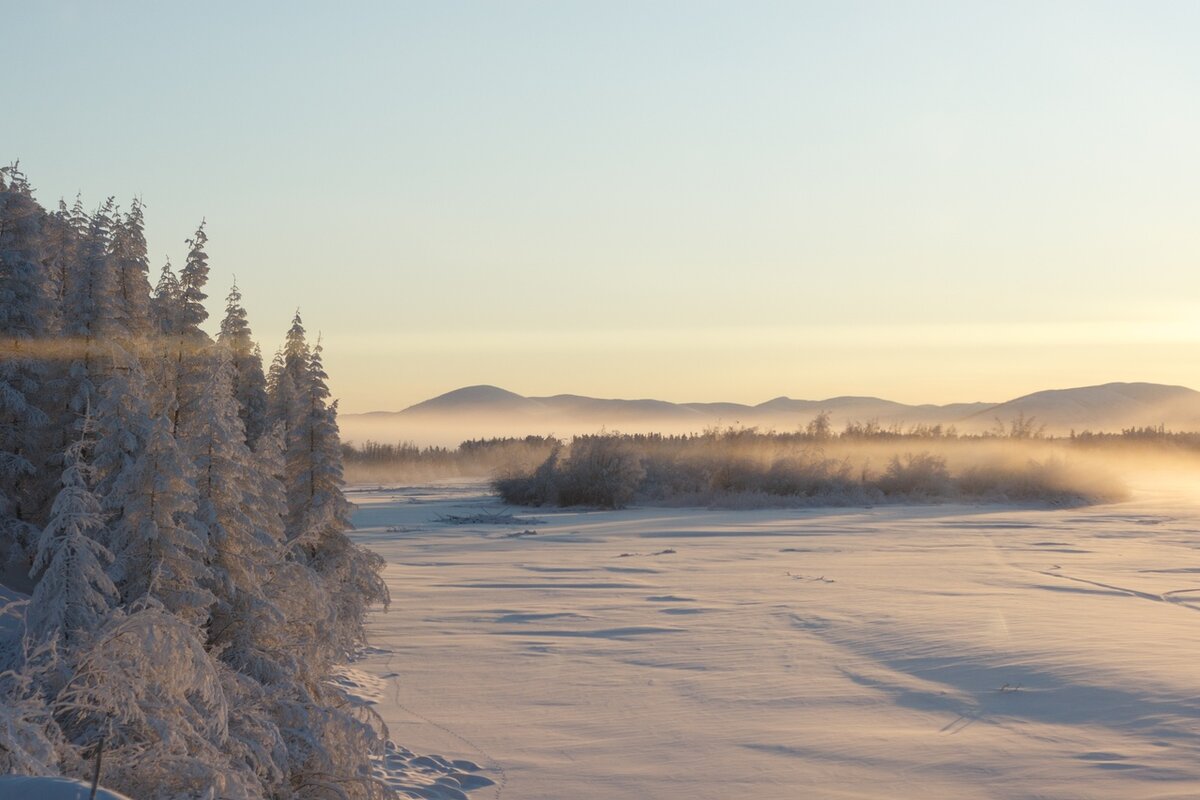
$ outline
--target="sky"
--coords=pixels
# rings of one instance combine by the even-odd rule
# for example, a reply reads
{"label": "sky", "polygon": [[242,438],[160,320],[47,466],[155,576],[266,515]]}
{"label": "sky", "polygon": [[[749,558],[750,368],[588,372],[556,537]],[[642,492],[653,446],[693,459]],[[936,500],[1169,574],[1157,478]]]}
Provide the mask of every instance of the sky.
{"label": "sky", "polygon": [[268,358],[299,308],[310,334],[321,334],[332,388],[344,411],[396,410],[460,386],[490,383],[521,393],[756,403],[778,396],[874,395],[905,402],[999,401],[1038,390],[1134,379],[1200,387],[1200,47],[1200,4],[1189,2],[774,2],[506,0],[502,2],[80,2],[0,0],[8,75],[0,90],[0,162],[19,160],[42,202],[144,197],[152,264],[183,263],[186,237],[206,218],[211,260],[210,309],[218,321],[234,276]]}

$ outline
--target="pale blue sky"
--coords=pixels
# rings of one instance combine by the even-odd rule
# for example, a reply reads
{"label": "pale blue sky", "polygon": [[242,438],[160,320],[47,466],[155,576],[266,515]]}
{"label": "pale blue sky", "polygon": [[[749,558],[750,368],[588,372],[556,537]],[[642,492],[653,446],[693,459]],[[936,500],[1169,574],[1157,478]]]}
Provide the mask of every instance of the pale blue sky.
{"label": "pale blue sky", "polygon": [[874,394],[907,401],[1000,400],[1032,390],[1117,380],[1148,380],[1200,386],[1200,48],[1200,4],[1075,2],[460,2],[298,3],[20,2],[0,0],[5,36],[0,160],[20,159],[46,205],[81,191],[90,206],[108,194],[145,196],[152,261],[182,260],[184,240],[202,216],[209,218],[215,314],[235,272],[268,356],[299,305],[310,331],[323,330],[333,387],[347,411],[398,408],[460,385],[489,382],[520,392],[757,402],[776,395]]}

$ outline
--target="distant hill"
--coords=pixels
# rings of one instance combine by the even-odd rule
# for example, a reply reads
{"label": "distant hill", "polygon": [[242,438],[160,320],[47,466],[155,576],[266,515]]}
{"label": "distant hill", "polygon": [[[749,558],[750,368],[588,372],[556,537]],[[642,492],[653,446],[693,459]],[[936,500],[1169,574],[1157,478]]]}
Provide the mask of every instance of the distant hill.
{"label": "distant hill", "polygon": [[1053,434],[1065,434],[1071,430],[1116,431],[1130,427],[1163,425],[1174,430],[1200,430],[1200,393],[1184,387],[1144,383],[1111,383],[1106,385],[1043,391],[1000,403],[960,403],[944,405],[909,405],[879,398],[849,396],[807,401],[780,396],[757,405],[730,403],[674,403],[651,399],[605,399],[566,394],[543,397],[526,397],[492,385],[463,387],[399,411],[341,415],[342,432],[347,440],[412,441],[422,444],[452,445],[469,438],[547,434],[562,436],[606,430],[627,432],[652,431],[667,433],[697,432],[712,426],[740,426],[791,431],[803,426],[820,413],[828,413],[835,431],[851,421],[876,422],[883,427],[925,425],[955,426],[962,432],[980,432],[1023,416]]}
{"label": "distant hill", "polygon": [[948,406],[924,405],[916,406],[870,397],[839,397],[816,401],[779,397],[754,406],[735,403],[675,403],[651,399],[604,399],[568,394],[540,397],[525,397],[498,387],[482,385],[458,389],[395,412],[374,412],[358,416],[408,418],[465,414],[505,414],[540,415],[548,420],[566,419],[613,423],[629,420],[651,420],[756,425],[785,421],[790,428],[823,412],[838,420],[876,420],[882,424],[942,422],[949,418],[959,418],[996,405],[991,403],[956,404]]}
{"label": "distant hill", "polygon": [[1062,433],[1072,430],[1117,431],[1127,428],[1162,425],[1175,430],[1200,430],[1200,393],[1186,387],[1146,383],[1110,383],[1102,385],[1037,392],[1002,403],[963,419],[968,426],[986,420],[994,425],[996,420],[1008,421],[1022,416],[1035,419],[1037,425],[1045,425],[1047,432]]}
{"label": "distant hill", "polygon": [[[412,415],[428,414],[489,412],[504,411],[534,412],[538,410],[536,402],[515,393],[491,385],[477,385],[454,390],[404,409],[401,413]],[[386,414],[394,412],[374,412],[378,414]]]}

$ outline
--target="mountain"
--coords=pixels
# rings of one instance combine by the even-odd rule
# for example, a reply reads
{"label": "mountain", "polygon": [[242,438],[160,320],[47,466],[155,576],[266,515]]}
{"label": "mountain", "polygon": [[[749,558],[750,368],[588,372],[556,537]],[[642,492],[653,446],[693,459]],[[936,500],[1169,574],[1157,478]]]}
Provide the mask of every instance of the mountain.
{"label": "mountain", "polygon": [[827,413],[836,431],[850,422],[877,422],[882,428],[922,425],[953,425],[963,432],[981,432],[1022,417],[1051,434],[1065,434],[1071,430],[1118,431],[1124,428],[1162,425],[1175,430],[1200,430],[1200,393],[1184,387],[1145,383],[1113,383],[1097,386],[1041,391],[1001,403],[970,403],[910,405],[873,397],[842,396],[815,401],[778,397],[754,406],[735,403],[674,403],[651,399],[606,399],[567,394],[529,398],[495,386],[482,385],[460,388],[399,411],[341,415],[343,435],[348,440],[404,441],[452,446],[465,439],[540,434],[563,436],[601,431],[688,433],[714,426],[742,426],[785,431],[803,427],[819,413]]}
{"label": "mountain", "polygon": [[1035,426],[1044,425],[1048,433],[1064,433],[1070,430],[1117,431],[1126,428],[1161,425],[1174,430],[1200,430],[1200,393],[1186,387],[1146,383],[1109,383],[1102,385],[1036,392],[997,405],[964,418],[963,422],[969,426],[986,420],[994,426],[997,420],[1006,422],[1021,417],[1035,419]]}
{"label": "mountain", "polygon": [[[403,413],[413,415],[427,414],[462,413],[513,411],[524,413],[532,413],[538,411],[538,404],[534,401],[512,392],[491,385],[477,385],[454,390],[404,409]],[[388,414],[396,412],[373,412],[377,414]]]}

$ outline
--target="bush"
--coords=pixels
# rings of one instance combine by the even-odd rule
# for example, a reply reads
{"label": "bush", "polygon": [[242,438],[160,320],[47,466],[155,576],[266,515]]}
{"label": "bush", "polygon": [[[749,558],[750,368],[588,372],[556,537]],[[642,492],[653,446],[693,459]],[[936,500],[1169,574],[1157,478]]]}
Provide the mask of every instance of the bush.
{"label": "bush", "polygon": [[[926,430],[908,437],[931,448],[917,453],[895,454],[891,440],[870,441],[845,436],[816,445],[807,434],[762,433],[752,429],[729,429],[688,436],[634,435],[603,435],[575,437],[567,451],[554,450],[537,468],[516,464],[492,485],[505,502],[536,506],[552,504],[618,508],[637,500],[670,506],[703,505],[733,508],[780,506],[839,506],[888,502],[934,501],[1045,502],[1056,504],[1120,499],[1124,489],[1110,473],[1056,457],[1053,443],[1034,439],[946,438],[935,444]],[[882,475],[869,467],[874,458],[884,458]]]}
{"label": "bush", "polygon": [[839,462],[831,459],[785,458],[776,461],[763,477],[762,489],[770,495],[807,497],[843,495],[858,488],[851,475],[853,467],[846,461]]}
{"label": "bush", "polygon": [[634,497],[639,484],[645,474],[639,457],[632,447],[622,441],[620,437],[602,435],[578,437],[571,444],[570,455],[558,476],[557,485],[559,506],[583,505],[605,508],[620,508],[626,506]]}
{"label": "bush", "polygon": [[927,498],[945,497],[951,494],[952,486],[945,459],[926,452],[915,454],[907,453],[902,456],[893,456],[887,468],[878,481],[878,487],[886,495],[902,495]]}
{"label": "bush", "polygon": [[514,470],[492,481],[493,490],[507,503],[516,505],[536,507],[559,504],[559,494],[557,486],[557,471],[560,449],[556,447],[545,460],[531,474],[523,475]]}

